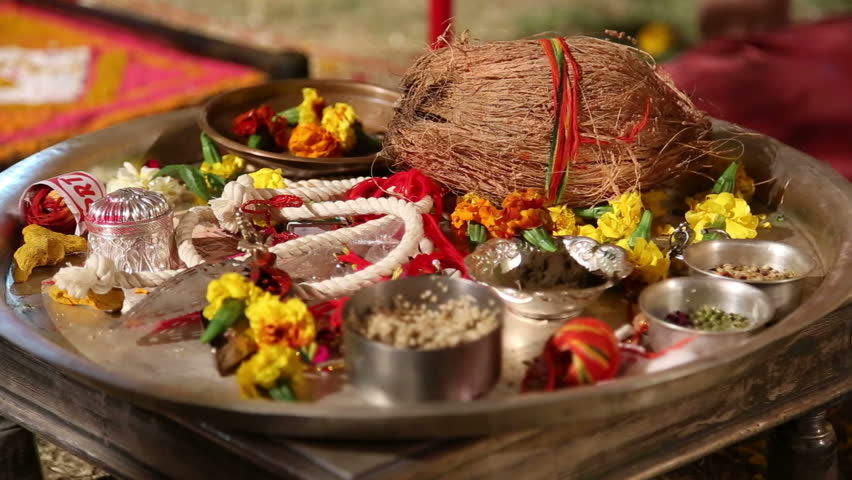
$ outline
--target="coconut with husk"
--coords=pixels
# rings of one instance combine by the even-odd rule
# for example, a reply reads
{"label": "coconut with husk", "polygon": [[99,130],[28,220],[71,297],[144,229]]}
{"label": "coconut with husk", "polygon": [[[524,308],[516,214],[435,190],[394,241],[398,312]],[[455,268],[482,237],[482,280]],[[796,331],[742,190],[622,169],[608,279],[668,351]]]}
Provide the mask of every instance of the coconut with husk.
{"label": "coconut with husk", "polygon": [[[546,53],[546,43],[538,39],[474,43],[463,40],[419,57],[402,79],[402,93],[385,141],[385,152],[398,168],[416,168],[457,193],[473,192],[497,202],[513,191],[548,188],[545,182],[555,175],[565,176],[564,188],[553,202],[573,206],[593,205],[633,189],[654,187],[671,181],[690,169],[690,165],[711,150],[711,123],[647,56],[637,49],[602,39],[581,36],[563,38],[564,88],[573,88],[574,101],[560,114],[554,109],[559,103],[556,63]],[[573,120],[575,151],[562,166],[553,163],[554,139],[562,128],[571,129],[569,120]]]}

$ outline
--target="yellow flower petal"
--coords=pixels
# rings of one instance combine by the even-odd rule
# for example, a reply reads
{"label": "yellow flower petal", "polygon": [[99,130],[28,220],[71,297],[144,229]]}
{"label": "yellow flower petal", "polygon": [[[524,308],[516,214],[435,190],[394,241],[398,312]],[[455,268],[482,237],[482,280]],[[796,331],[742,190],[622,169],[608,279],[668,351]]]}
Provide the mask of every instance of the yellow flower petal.
{"label": "yellow flower petal", "polygon": [[263,168],[249,174],[253,181],[254,187],[260,189],[282,189],[286,187],[281,169]]}

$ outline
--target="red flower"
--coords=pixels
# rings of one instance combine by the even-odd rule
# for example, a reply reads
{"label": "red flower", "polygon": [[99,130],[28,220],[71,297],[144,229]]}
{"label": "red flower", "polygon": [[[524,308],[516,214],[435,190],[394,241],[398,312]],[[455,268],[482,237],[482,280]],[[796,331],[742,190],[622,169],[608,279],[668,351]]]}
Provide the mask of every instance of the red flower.
{"label": "red flower", "polygon": [[272,117],[266,124],[266,126],[273,138],[276,144],[280,147],[286,150],[287,149],[291,131],[287,120],[282,116],[277,117]]}
{"label": "red flower", "polygon": [[[269,128],[273,117],[273,113],[270,107],[265,105],[259,107],[248,111],[238,116],[234,121],[232,127],[232,132],[238,136],[247,137],[256,133],[261,126]],[[286,120],[283,122],[286,124]]]}

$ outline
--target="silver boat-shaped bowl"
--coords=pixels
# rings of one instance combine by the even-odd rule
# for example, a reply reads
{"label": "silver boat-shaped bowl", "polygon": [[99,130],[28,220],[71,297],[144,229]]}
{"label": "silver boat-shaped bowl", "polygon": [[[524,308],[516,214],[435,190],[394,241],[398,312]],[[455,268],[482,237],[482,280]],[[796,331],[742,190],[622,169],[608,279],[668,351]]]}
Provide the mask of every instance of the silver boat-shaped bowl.
{"label": "silver boat-shaped bowl", "polygon": [[555,238],[558,249],[557,254],[568,255],[588,272],[598,274],[602,279],[593,285],[583,288],[561,285],[539,289],[521,288],[519,281],[520,266],[534,255],[547,255],[521,240],[491,239],[480,246],[464,259],[471,278],[492,288],[505,302],[509,310],[523,317],[541,320],[563,320],[577,315],[587,306],[599,298],[602,293],[632,272],[633,265],[627,258],[627,252],[618,246],[602,245],[587,237],[565,236]]}
{"label": "silver boat-shaped bowl", "polygon": [[[815,269],[816,263],[814,259],[797,248],[777,241],[719,239],[692,244],[684,250],[684,261],[689,268],[691,274],[732,280],[752,285],[766,293],[774,305],[776,318],[782,318],[796,309],[801,302],[803,289],[804,278]],[[724,263],[737,264],[753,264],[759,266],[770,266],[777,270],[795,272],[796,276],[789,279],[770,281],[754,281],[734,279],[710,271]]]}
{"label": "silver boat-shaped bowl", "polygon": [[[739,344],[762,327],[773,318],[774,308],[770,299],[764,292],[748,284],[727,279],[720,279],[697,276],[688,276],[668,279],[649,286],[640,294],[639,307],[649,322],[647,342],[654,351],[661,351],[674,346],[688,339],[694,339],[684,347],[696,355],[704,355]],[[748,328],[722,331],[705,331],[676,325],[665,320],[668,314],[678,311],[688,311],[696,309],[704,305],[713,306],[726,312],[742,315],[750,320]]]}
{"label": "silver boat-shaped bowl", "polygon": [[[344,356],[346,372],[350,383],[364,400],[376,405],[389,406],[444,401],[467,401],[480,397],[492,388],[500,376],[501,367],[503,306],[498,297],[487,288],[470,281],[430,275],[379,283],[362,289],[350,298],[343,311]],[[480,338],[450,347],[438,349],[411,349],[399,348],[367,338],[357,331],[357,323],[374,308],[393,307],[395,299],[400,298],[416,306],[422,304],[437,305],[463,296],[472,296],[480,307],[495,310],[498,316],[498,326]]]}

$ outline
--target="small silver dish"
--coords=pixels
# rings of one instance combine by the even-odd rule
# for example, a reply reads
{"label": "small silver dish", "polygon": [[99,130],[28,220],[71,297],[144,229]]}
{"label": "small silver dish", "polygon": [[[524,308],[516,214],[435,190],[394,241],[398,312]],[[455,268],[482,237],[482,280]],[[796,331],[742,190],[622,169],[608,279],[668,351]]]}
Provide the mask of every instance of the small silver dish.
{"label": "small silver dish", "polygon": [[[662,351],[690,338],[695,339],[685,347],[691,352],[700,355],[712,353],[724,348],[739,344],[772,319],[774,308],[768,295],[757,288],[745,283],[730,280],[695,276],[668,279],[649,286],[642,291],[639,298],[639,308],[650,323],[646,339],[650,347],[655,351]],[[668,314],[678,311],[686,312],[697,309],[705,305],[716,307],[726,312],[742,315],[750,320],[748,328],[722,331],[705,331],[676,325],[665,320]]]}
{"label": "small silver dish", "polygon": [[[593,302],[607,289],[630,274],[633,268],[625,250],[613,245],[602,245],[587,237],[565,236],[556,238],[557,252],[549,253],[530,246],[522,240],[491,239],[480,246],[464,259],[471,278],[492,288],[506,303],[509,310],[523,317],[541,320],[563,320],[577,315],[588,305]],[[529,268],[530,263],[543,261],[552,266],[571,269],[571,281],[544,288],[524,286],[521,277]],[[576,287],[584,282],[582,278],[591,276],[597,279],[586,286]]]}
{"label": "small silver dish", "polygon": [[[815,269],[816,263],[811,257],[795,247],[777,241],[719,239],[692,244],[684,250],[683,259],[691,274],[733,280],[754,286],[767,294],[775,307],[776,317],[781,318],[795,310],[801,302],[804,278]],[[728,277],[710,271],[725,263],[747,265],[768,266],[781,271],[793,271],[797,276],[787,279],[770,281],[744,280]]]}
{"label": "small silver dish", "polygon": [[[343,311],[343,332],[345,368],[350,383],[362,398],[373,404],[386,406],[445,401],[469,401],[482,396],[494,386],[500,375],[501,366],[503,306],[498,297],[487,288],[470,281],[430,275],[384,282],[364,288],[350,298]],[[498,326],[488,333],[472,341],[441,349],[405,349],[368,339],[357,330],[358,322],[376,308],[393,308],[398,298],[416,305],[438,305],[465,296],[473,297],[479,306],[497,311]],[[432,292],[427,296],[423,293],[428,291]]]}

